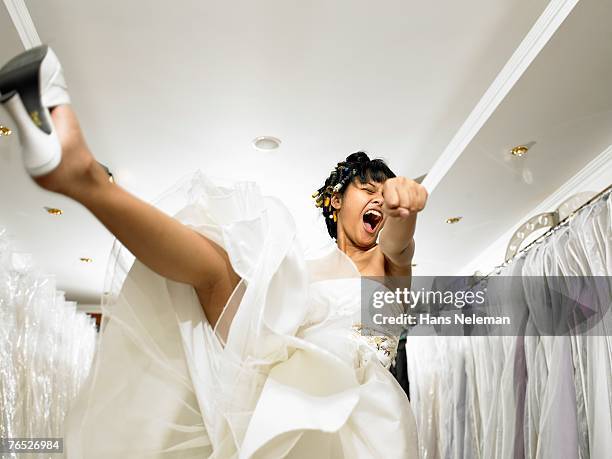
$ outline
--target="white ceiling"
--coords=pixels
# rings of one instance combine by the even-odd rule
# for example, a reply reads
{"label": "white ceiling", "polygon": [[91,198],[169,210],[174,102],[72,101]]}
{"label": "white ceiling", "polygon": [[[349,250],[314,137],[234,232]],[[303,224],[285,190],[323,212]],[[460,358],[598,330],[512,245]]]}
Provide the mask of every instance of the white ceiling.
{"label": "white ceiling", "polygon": [[[28,0],[27,4],[41,40],[53,47],[63,64],[75,108],[91,148],[98,160],[110,167],[120,185],[149,202],[179,179],[198,168],[217,177],[257,180],[265,193],[277,195],[288,204],[302,226],[313,216],[310,196],[337,162],[360,148],[387,159],[396,174],[414,177],[427,172],[547,5],[545,0],[477,0],[437,2],[389,1],[382,6],[368,1],[306,2],[267,1],[209,2],[130,1],[111,8],[103,2]],[[415,274],[449,273],[464,264],[605,147],[597,149],[610,140],[579,120],[609,109],[610,91],[592,73],[609,70],[610,41],[603,23],[610,11],[610,0],[582,0],[583,18],[573,19],[579,32],[589,20],[602,23],[586,30],[599,40],[597,50],[588,49],[587,39],[571,29],[567,39],[551,40],[548,57],[532,66],[433,194],[428,207],[419,217]],[[16,135],[0,139],[1,182],[0,224],[8,227],[20,249],[34,254],[38,266],[57,275],[58,285],[73,300],[90,304],[99,301],[112,235],[81,205],[37,188],[21,168]],[[4,61],[22,50],[6,11],[0,6],[0,59]],[[509,163],[503,156],[508,146],[533,140],[538,143],[524,163]],[[282,138],[282,149],[273,153],[255,152],[249,142],[260,134]],[[574,131],[593,140],[587,147],[559,149],[560,136]],[[443,224],[449,213],[465,215],[462,223],[454,226]],[[59,218],[47,214],[42,206],[61,207],[65,213]],[[532,181],[527,187],[520,172],[529,169]],[[603,95],[588,97],[593,84]],[[0,108],[0,123],[10,124],[7,116]],[[79,262],[82,255],[95,259],[91,264]],[[570,131],[560,127],[575,120]],[[593,3],[609,9],[598,12]]]}
{"label": "white ceiling", "polygon": [[[427,211],[422,214],[415,237],[421,242],[418,255],[424,268],[437,273],[454,274],[478,255],[509,228],[520,224],[528,213],[612,144],[612,89],[609,82],[612,72],[612,28],[608,25],[612,13],[612,0],[581,0],[453,166],[429,201]],[[522,144],[532,145],[526,156],[518,158],[509,154],[510,148]],[[450,225],[441,224],[449,216],[463,216],[460,224]],[[612,183],[612,170],[608,170],[607,183]]]}

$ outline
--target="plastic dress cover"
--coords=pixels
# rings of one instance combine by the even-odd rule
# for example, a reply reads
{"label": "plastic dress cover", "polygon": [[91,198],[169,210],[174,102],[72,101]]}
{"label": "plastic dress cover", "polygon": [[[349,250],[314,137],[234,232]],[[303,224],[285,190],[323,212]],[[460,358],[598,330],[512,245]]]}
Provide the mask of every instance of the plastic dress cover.
{"label": "plastic dress cover", "polygon": [[417,457],[416,428],[410,405],[400,385],[380,361],[374,349],[353,329],[360,312],[360,275],[354,263],[332,243],[312,259],[297,234],[293,217],[277,198],[262,196],[255,182],[223,182],[196,171],[176,185],[153,204],[226,249],[235,272],[242,278],[228,301],[214,331],[206,319],[193,287],[156,275],[116,242],[107,274],[102,331],[94,368],[78,401],[67,420],[66,446],[69,458],[147,457],[170,458],[312,458],[406,458]]}
{"label": "plastic dress cover", "polygon": [[[6,230],[0,227],[0,438],[62,438],[64,418],[89,372],[94,355],[97,334],[94,320],[76,309],[76,303],[65,300],[64,292],[57,290],[54,277],[41,272],[35,267],[29,254],[16,252]],[[6,452],[0,455],[4,458],[16,458],[24,455]],[[43,453],[31,453],[27,457],[49,457]]]}
{"label": "plastic dress cover", "polygon": [[[526,324],[525,336],[419,336],[418,326],[407,337],[406,348],[412,405],[415,411],[419,433],[419,454],[424,458],[518,457],[535,458],[562,457],[607,457],[612,448],[612,314],[610,305],[612,288],[612,192],[606,192],[601,198],[579,211],[567,224],[556,229],[551,235],[520,255],[497,276],[489,277],[489,285],[488,306],[495,311],[512,311],[514,322]],[[569,320],[563,315],[565,298],[541,282],[520,282],[520,277],[564,276],[569,288],[583,290],[572,294],[571,298],[586,298],[585,304],[597,309],[597,321],[586,333],[554,334],[544,332],[553,324]],[[585,276],[601,276],[602,282],[582,284],[579,279]]]}

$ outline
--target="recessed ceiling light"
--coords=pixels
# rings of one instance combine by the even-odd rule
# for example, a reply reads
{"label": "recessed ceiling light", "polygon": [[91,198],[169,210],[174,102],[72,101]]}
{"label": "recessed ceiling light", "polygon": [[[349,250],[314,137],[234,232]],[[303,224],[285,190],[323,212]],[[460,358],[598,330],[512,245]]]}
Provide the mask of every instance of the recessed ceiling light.
{"label": "recessed ceiling light", "polygon": [[254,139],[252,143],[255,149],[262,151],[269,151],[274,150],[280,148],[281,140],[277,138],[269,136],[259,136]]}
{"label": "recessed ceiling light", "polygon": [[527,153],[529,149],[527,146],[523,145],[513,147],[510,151],[510,152],[513,156],[520,157],[521,157]]}
{"label": "recessed ceiling light", "polygon": [[93,262],[93,259],[86,257],[82,257],[81,256],[80,261],[87,263],[89,263]]}
{"label": "recessed ceiling light", "polygon": [[49,214],[55,215],[59,215],[63,214],[63,211],[60,209],[56,208],[44,207]]}
{"label": "recessed ceiling light", "polygon": [[462,218],[463,217],[459,216],[457,217],[451,217],[446,219],[446,223],[449,224],[454,224],[459,222]]}
{"label": "recessed ceiling light", "polygon": [[5,126],[1,125],[0,126],[0,136],[7,136],[11,135],[12,131],[11,129]]}

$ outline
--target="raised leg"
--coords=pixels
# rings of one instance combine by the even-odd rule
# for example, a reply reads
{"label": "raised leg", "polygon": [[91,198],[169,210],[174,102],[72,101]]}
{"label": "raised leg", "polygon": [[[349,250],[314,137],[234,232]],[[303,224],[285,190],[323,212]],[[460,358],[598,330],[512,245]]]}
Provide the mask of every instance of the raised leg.
{"label": "raised leg", "polygon": [[65,195],[81,203],[142,262],[157,273],[172,280],[189,284],[195,287],[209,322],[214,326],[239,278],[232,268],[226,253],[221,247],[149,204],[143,201],[109,180],[106,171],[95,159],[86,143],[74,112],[69,105],[62,105],[52,109],[51,116],[62,147],[62,159],[58,167],[50,173],[33,179],[39,185],[47,190]]}

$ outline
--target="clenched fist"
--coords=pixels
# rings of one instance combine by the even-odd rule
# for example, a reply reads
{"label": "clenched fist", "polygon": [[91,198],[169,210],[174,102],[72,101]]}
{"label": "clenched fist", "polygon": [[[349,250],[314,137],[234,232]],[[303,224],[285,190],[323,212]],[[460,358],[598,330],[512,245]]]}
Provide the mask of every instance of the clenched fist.
{"label": "clenched fist", "polygon": [[428,196],[427,190],[423,186],[412,180],[405,177],[395,177],[386,180],[383,185],[382,193],[384,201],[383,206],[383,211],[387,217],[393,217],[406,218],[411,215],[422,210],[425,206]]}

